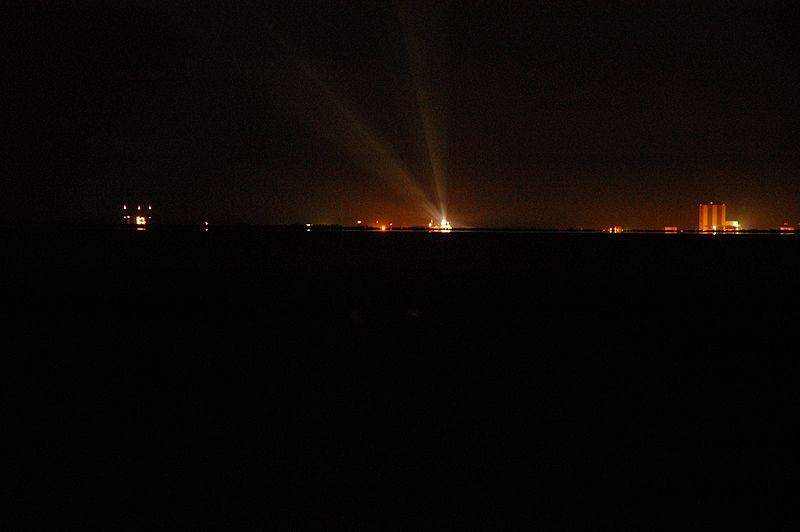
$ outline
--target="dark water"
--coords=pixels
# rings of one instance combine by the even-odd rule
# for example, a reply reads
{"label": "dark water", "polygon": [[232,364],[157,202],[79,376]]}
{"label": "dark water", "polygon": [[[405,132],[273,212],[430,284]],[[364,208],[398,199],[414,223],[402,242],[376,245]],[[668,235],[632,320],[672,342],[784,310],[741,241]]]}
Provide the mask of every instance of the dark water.
{"label": "dark water", "polygon": [[435,522],[496,528],[520,519],[541,527],[620,525],[709,529],[754,517],[784,526],[798,500],[780,482],[797,478],[797,403],[798,238],[782,235],[740,235],[278,232],[247,228],[200,231],[171,228],[134,232],[108,228],[44,228],[1,231],[6,332],[4,399],[12,448],[7,496],[32,527],[44,516],[63,515],[66,524],[145,527],[254,526],[268,522],[406,529]]}

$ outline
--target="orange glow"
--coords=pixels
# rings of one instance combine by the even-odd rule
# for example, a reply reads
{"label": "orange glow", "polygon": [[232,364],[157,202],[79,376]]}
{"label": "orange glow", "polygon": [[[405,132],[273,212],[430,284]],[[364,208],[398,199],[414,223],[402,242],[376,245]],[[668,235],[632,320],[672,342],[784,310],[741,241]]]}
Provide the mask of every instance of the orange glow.
{"label": "orange glow", "polygon": [[381,231],[386,231],[386,226],[384,225],[382,226],[381,227]]}
{"label": "orange glow", "polygon": [[727,215],[726,217],[727,206],[723,203],[718,203],[711,202],[699,205],[699,209],[698,230],[704,232],[721,230],[725,230]]}
{"label": "orange glow", "polygon": [[135,221],[136,225],[146,225],[147,221],[147,219],[143,216],[136,216]]}
{"label": "orange glow", "polygon": [[442,219],[439,225],[434,225],[432,221],[428,224],[429,232],[437,232],[448,233],[452,231],[452,227],[448,220]]}

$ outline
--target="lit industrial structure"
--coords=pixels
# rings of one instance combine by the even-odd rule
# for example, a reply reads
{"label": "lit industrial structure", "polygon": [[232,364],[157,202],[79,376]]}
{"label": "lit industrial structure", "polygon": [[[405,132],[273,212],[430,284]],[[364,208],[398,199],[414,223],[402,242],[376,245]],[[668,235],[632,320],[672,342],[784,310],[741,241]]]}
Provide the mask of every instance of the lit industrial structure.
{"label": "lit industrial structure", "polygon": [[138,226],[136,227],[142,230],[152,220],[152,206],[148,205],[146,209],[143,209],[141,205],[138,205],[136,210],[134,213],[133,209],[128,209],[126,203],[123,206],[123,220],[125,224]]}
{"label": "lit industrial structure", "polygon": [[738,231],[740,226],[738,221],[726,219],[726,203],[717,204],[713,202],[703,203],[699,205],[699,215],[698,230],[706,232],[729,231]]}
{"label": "lit industrial structure", "polygon": [[448,233],[452,231],[452,227],[449,221],[443,218],[439,224],[434,224],[432,220],[428,224],[429,231]]}
{"label": "lit industrial structure", "polygon": [[723,226],[723,230],[726,231],[732,231],[736,232],[736,231],[740,230],[740,225],[738,221],[732,220],[734,221],[728,220],[726,220]]}
{"label": "lit industrial structure", "polygon": [[623,232],[623,228],[620,226],[613,226],[611,227],[610,227],[606,230],[610,233],[621,233]]}
{"label": "lit industrial structure", "polygon": [[708,203],[703,203],[699,205],[699,216],[698,231],[714,231],[721,230],[725,219],[726,211],[726,205],[710,202]]}

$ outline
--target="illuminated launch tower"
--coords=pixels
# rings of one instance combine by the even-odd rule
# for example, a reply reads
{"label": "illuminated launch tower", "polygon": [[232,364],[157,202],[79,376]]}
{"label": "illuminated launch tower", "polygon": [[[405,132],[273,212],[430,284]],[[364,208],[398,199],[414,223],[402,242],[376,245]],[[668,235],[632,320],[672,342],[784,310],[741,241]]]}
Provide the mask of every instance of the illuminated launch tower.
{"label": "illuminated launch tower", "polygon": [[723,231],[726,224],[726,204],[715,204],[713,201],[708,203],[699,204],[699,219],[698,230],[703,231]]}
{"label": "illuminated launch tower", "polygon": [[138,205],[136,210],[127,208],[127,205],[123,205],[123,219],[124,223],[141,227],[143,227],[150,223],[152,216],[152,206],[148,205],[146,209],[143,209],[141,205]]}

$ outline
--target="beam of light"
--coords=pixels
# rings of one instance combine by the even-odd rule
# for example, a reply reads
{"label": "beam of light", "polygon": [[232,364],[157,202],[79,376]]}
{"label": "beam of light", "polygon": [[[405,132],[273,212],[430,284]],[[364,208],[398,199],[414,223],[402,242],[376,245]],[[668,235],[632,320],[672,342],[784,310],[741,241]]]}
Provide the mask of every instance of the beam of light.
{"label": "beam of light", "polygon": [[348,151],[356,162],[364,166],[368,162],[362,151],[365,147],[372,157],[374,167],[369,169],[374,171],[395,190],[406,195],[420,206],[429,215],[438,218],[443,215],[428,195],[418,183],[411,173],[399,160],[392,151],[355,111],[354,106],[340,97],[320,75],[321,69],[312,67],[310,63],[301,59],[301,54],[284,38],[280,37],[280,31],[272,31],[273,35],[287,51],[302,78],[311,81],[323,98],[333,111],[328,116],[318,116],[317,119],[332,121],[340,128],[344,123],[346,133],[356,142],[347,142],[348,138],[334,127],[319,129],[331,141]]}
{"label": "beam of light", "polygon": [[[400,161],[385,142],[374,132],[355,110],[355,106],[337,95],[330,83],[323,79],[321,68],[312,66],[290,43],[281,30],[268,23],[271,34],[284,48],[302,77],[312,82],[321,94],[325,103],[329,104],[333,111],[326,115],[325,110],[320,109],[322,115],[315,118],[334,122],[334,127],[319,129],[329,140],[349,151],[354,160],[363,165],[367,162],[362,150],[366,147],[375,160],[371,169],[388,182],[392,188],[406,195],[418,204],[430,216],[436,219],[446,218],[446,205],[444,167],[441,160],[440,136],[434,118],[432,98],[425,96],[430,94],[423,82],[421,74],[414,75],[418,103],[427,149],[427,153],[435,188],[435,198],[432,199],[410,171]],[[343,123],[353,142],[347,142],[348,137],[335,129],[337,125],[340,129]],[[414,64],[422,64],[421,60]]]}
{"label": "beam of light", "polygon": [[[302,69],[307,78],[313,80],[328,102],[333,104],[340,117],[344,118],[345,122],[349,129],[361,146],[367,147],[378,160],[382,176],[396,189],[408,195],[422,206],[428,214],[440,216],[440,212],[414,178],[410,171],[408,171],[391,150],[354,110],[352,106],[346,104],[342,98],[338,97],[328,85],[310,68],[305,65]],[[360,153],[355,153],[357,159],[363,159]]]}
{"label": "beam of light", "polygon": [[[442,109],[441,93],[436,97],[432,88],[432,79],[443,70],[440,65],[437,69],[434,59],[436,55],[430,40],[443,34],[429,24],[433,17],[428,13],[422,13],[418,5],[412,7],[401,6],[399,11],[410,73],[414,85],[428,162],[433,180],[434,190],[439,210],[439,218],[447,219],[446,170],[443,147],[444,141],[444,130],[443,121],[440,116]],[[418,35],[421,29],[428,38],[422,40]]]}

